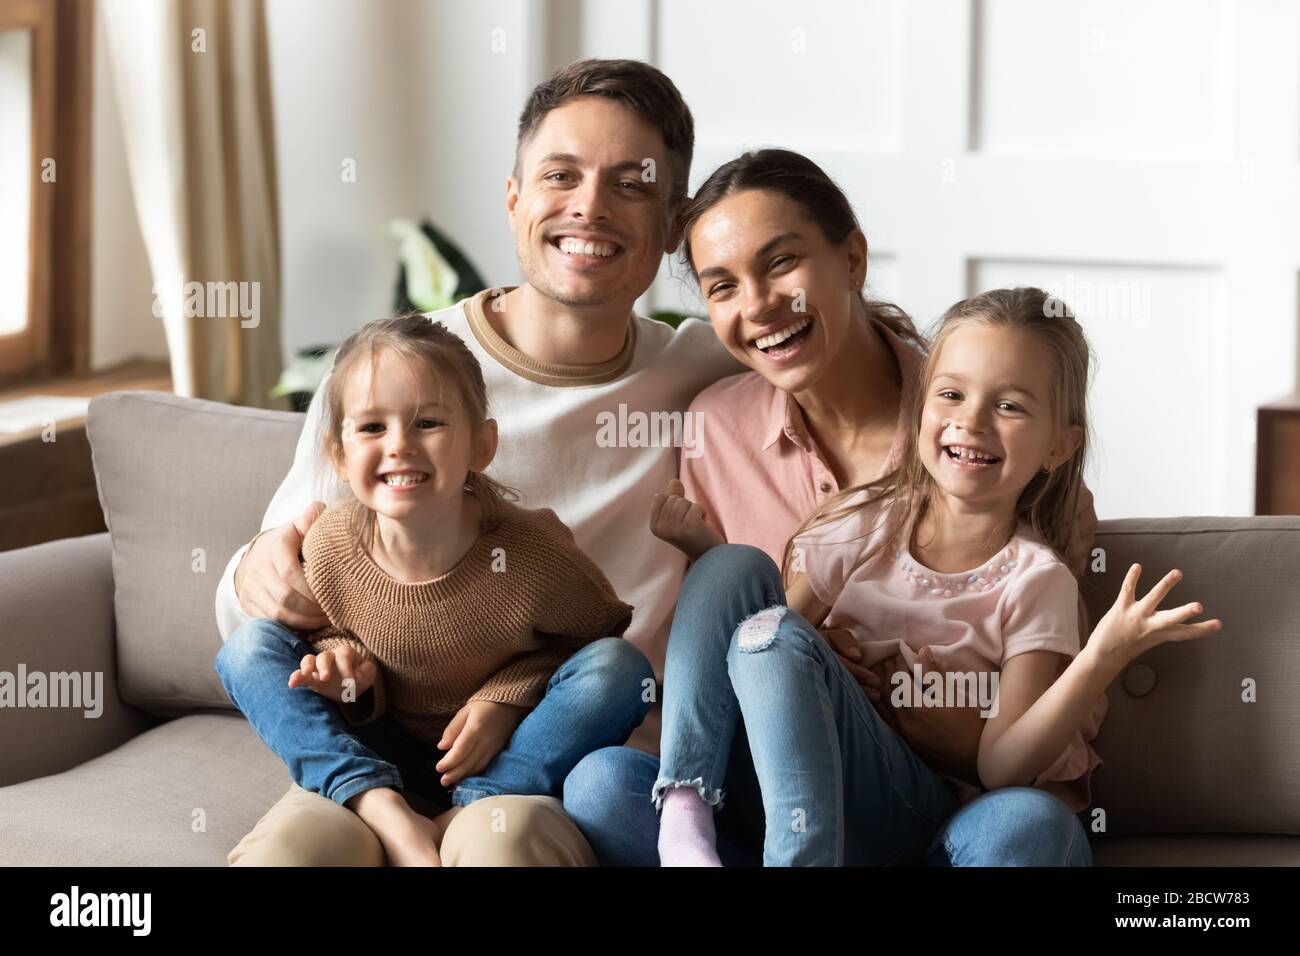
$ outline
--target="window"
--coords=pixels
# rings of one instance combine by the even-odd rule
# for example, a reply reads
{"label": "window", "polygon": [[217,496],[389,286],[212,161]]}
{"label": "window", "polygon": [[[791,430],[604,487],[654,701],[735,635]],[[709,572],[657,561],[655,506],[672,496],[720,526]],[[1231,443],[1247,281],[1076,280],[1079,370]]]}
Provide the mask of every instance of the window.
{"label": "window", "polygon": [[90,80],[93,9],[89,0],[0,0],[0,361],[0,388],[87,371],[89,351]]}

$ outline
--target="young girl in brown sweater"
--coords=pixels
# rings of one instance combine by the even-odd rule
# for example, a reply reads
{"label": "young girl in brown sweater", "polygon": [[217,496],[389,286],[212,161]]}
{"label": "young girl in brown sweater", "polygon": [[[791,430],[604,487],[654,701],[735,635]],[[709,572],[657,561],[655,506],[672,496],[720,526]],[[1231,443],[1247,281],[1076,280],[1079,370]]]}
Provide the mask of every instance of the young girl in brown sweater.
{"label": "young girl in brown sweater", "polygon": [[[324,450],[352,494],[328,507],[310,527],[302,546],[305,575],[331,626],[301,634],[268,619],[254,619],[232,634],[216,660],[228,695],[288,766],[296,783],[351,808],[375,831],[393,864],[438,864],[440,839],[456,810],[487,795],[560,793],[567,773],[590,751],[623,744],[650,707],[653,673],[642,652],[620,638],[633,614],[551,509],[528,510],[515,503],[515,495],[483,474],[495,455],[497,435],[478,362],[460,338],[420,315],[371,322],[344,342],[324,383]],[[431,802],[438,815],[431,820],[408,806],[402,790]]]}

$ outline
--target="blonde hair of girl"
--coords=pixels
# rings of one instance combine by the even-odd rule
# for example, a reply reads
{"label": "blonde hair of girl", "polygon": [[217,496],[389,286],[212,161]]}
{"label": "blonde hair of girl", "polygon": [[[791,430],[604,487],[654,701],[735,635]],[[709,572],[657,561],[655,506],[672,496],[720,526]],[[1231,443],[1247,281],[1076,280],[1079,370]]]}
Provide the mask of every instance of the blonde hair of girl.
{"label": "blonde hair of girl", "polygon": [[[324,388],[324,448],[331,462],[342,463],[345,459],[344,428],[346,423],[343,404],[347,384],[356,370],[368,361],[372,378],[377,374],[381,356],[390,354],[403,360],[415,380],[423,369],[430,369],[439,387],[438,399],[442,401],[449,399],[463,411],[471,429],[471,442],[476,441],[488,417],[488,396],[481,368],[477,360],[461,338],[419,312],[372,321],[347,338],[336,353],[331,374]],[[470,471],[466,487],[499,500],[519,501],[518,492],[480,473]],[[373,546],[376,523],[374,512],[354,499],[353,527],[357,540]]]}
{"label": "blonde hair of girl", "polygon": [[[843,490],[822,505],[787,543],[783,557],[783,575],[788,586],[796,569],[794,537],[887,499],[891,501],[880,542],[858,560],[850,574],[884,551],[903,546],[902,537],[929,512],[938,488],[922,460],[918,442],[925,401],[946,340],[958,329],[977,324],[1029,333],[1046,346],[1054,362],[1050,407],[1058,428],[1080,426],[1080,443],[1073,456],[1049,471],[1039,470],[1020,495],[1015,508],[1016,518],[1042,537],[1060,556],[1070,552],[1075,532],[1075,520],[1089,440],[1087,393],[1092,354],[1081,326],[1061,300],[1036,287],[992,290],[956,303],[945,312],[913,394],[909,429],[898,467],[880,479]],[[864,499],[855,503],[848,500],[865,491]],[[1003,542],[990,542],[991,548],[999,547]]]}

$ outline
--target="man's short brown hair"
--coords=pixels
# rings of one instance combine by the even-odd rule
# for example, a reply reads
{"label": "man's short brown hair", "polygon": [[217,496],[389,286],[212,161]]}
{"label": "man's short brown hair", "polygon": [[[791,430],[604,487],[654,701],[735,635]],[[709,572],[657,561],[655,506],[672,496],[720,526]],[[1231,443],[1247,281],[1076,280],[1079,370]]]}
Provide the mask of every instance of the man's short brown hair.
{"label": "man's short brown hair", "polygon": [[519,180],[522,151],[548,113],[580,96],[591,95],[607,96],[619,102],[652,125],[662,136],[669,156],[672,179],[670,209],[674,210],[686,198],[694,141],[693,118],[677,87],[663,72],[641,61],[626,59],[588,59],[579,61],[561,69],[531,92],[519,119],[514,176]]}

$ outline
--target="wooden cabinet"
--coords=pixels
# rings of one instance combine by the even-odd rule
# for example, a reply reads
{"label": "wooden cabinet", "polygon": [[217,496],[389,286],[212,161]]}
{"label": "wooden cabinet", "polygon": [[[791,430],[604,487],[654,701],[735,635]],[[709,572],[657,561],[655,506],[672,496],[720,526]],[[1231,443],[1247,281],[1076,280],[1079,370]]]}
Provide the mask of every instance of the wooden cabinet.
{"label": "wooden cabinet", "polygon": [[[54,442],[43,441],[40,429],[0,435],[0,552],[59,539],[105,531],[84,419],[75,418],[57,422]],[[171,391],[172,385],[167,364],[133,359],[115,368],[74,379],[51,381],[0,394],[0,402],[36,395],[53,395],[91,397],[115,390],[142,389]]]}
{"label": "wooden cabinet", "polygon": [[1260,407],[1258,413],[1255,512],[1259,515],[1300,515],[1300,391],[1294,394]]}

